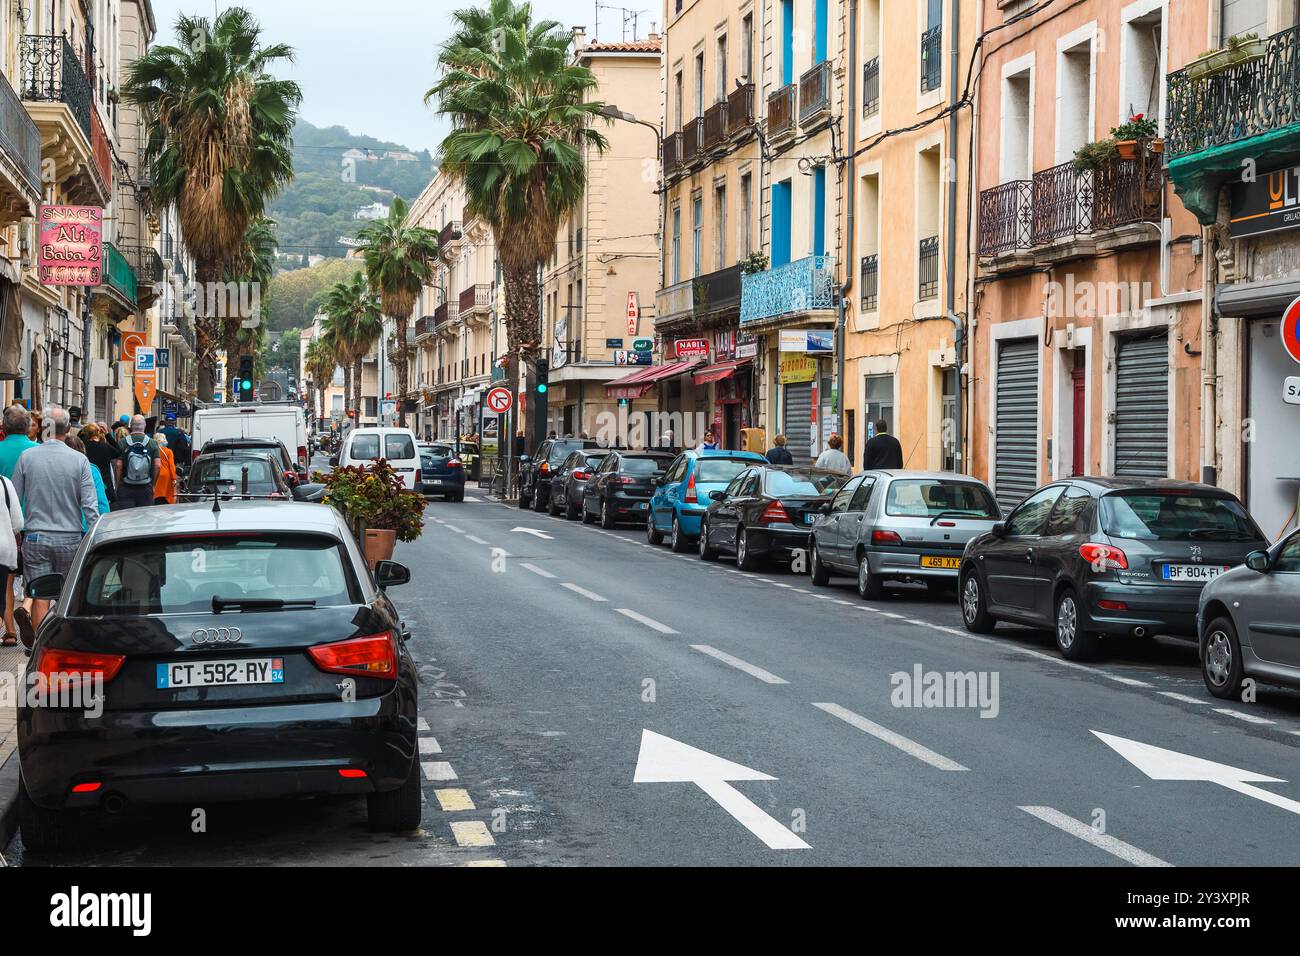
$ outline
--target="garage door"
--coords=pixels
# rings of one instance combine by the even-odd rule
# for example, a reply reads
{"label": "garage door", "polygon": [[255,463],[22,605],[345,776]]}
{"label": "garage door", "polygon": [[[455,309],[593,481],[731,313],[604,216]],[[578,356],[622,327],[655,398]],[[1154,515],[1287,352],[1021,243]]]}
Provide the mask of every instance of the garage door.
{"label": "garage door", "polygon": [[782,430],[787,438],[787,446],[796,464],[809,464],[813,459],[812,452],[812,404],[813,388],[812,383],[793,383],[782,386]]}
{"label": "garage door", "polygon": [[1127,338],[1119,340],[1117,351],[1115,411],[1115,475],[1134,478],[1163,478],[1168,476],[1169,358],[1167,336],[1161,335],[1157,337]]}
{"label": "garage door", "polygon": [[1039,412],[1038,401],[1038,344],[1036,338],[1006,342],[998,350],[996,405],[996,441],[994,459],[994,480],[996,496],[1005,513],[1034,491],[1038,483],[1039,454],[1038,445]]}

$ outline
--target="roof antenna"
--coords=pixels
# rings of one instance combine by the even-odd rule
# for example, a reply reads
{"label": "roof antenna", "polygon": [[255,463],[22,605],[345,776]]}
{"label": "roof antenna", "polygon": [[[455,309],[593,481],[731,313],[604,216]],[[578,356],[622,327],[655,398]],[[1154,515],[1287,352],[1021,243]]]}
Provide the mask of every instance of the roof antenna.
{"label": "roof antenna", "polygon": [[215,482],[212,486],[214,494],[212,513],[217,514],[221,513],[220,503],[220,492]]}

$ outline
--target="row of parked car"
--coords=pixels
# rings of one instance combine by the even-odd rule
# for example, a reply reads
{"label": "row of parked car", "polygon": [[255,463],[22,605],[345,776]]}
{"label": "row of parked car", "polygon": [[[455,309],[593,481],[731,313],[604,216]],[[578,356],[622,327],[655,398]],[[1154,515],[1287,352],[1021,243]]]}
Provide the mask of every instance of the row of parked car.
{"label": "row of parked car", "polygon": [[920,586],[956,597],[967,629],[989,634],[1002,622],[1052,629],[1061,655],[1075,661],[1096,657],[1104,641],[1170,636],[1198,639],[1205,686],[1218,698],[1237,698],[1246,679],[1300,685],[1300,530],[1272,545],[1238,499],[1220,488],[1185,481],[1076,477],[1042,486],[1005,515],[987,484],[967,475],[913,471],[872,471],[851,476],[810,467],[772,465],[756,453],[733,451],[666,452],[601,448],[586,440],[552,439],[522,463],[519,506],[609,527],[632,522],[644,525],[648,541],[710,560],[732,553],[741,570],[758,571],[768,561],[801,559],[815,585],[824,586],[835,576],[852,576],[863,599],[879,600],[900,586]]}

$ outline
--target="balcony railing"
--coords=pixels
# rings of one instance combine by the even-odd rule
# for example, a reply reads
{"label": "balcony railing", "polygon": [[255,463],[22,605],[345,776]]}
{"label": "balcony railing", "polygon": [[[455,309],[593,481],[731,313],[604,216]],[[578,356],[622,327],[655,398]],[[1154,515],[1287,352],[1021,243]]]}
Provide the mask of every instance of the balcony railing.
{"label": "balcony railing", "polygon": [[415,332],[417,339],[423,336],[428,335],[433,333],[435,329],[435,318],[431,315],[425,315],[418,318],[415,323]]}
{"label": "balcony railing", "polygon": [[740,320],[742,324],[803,312],[835,309],[836,303],[835,258],[830,256],[812,256],[762,272],[743,276],[742,283]]}
{"label": "balcony railing", "polygon": [[922,35],[920,47],[921,71],[921,93],[939,89],[942,81],[942,26],[935,26],[925,31]]}
{"label": "balcony railing", "polygon": [[694,318],[701,319],[738,310],[741,304],[742,286],[742,274],[739,264],[695,278],[691,297],[691,308]]}
{"label": "balcony railing", "polygon": [[492,286],[488,283],[478,283],[462,291],[459,295],[458,301],[460,314],[490,310],[492,303]]}
{"label": "balcony railing", "polygon": [[663,142],[662,153],[663,175],[670,176],[681,167],[681,132],[674,132],[665,137]]}
{"label": "balcony railing", "polygon": [[433,315],[435,328],[439,328],[453,321],[459,316],[456,307],[449,302],[445,302],[435,308]]}
{"label": "balcony railing", "polygon": [[878,296],[879,264],[878,253],[862,257],[861,264],[860,280],[861,290],[861,307],[864,312],[876,311],[878,307]]}
{"label": "balcony railing", "polygon": [[794,84],[790,84],[774,92],[768,96],[767,111],[766,132],[769,137],[779,136],[794,129],[796,88]]}
{"label": "balcony railing", "polygon": [[1102,167],[1093,174],[1092,192],[1094,205],[1092,218],[1094,230],[1105,230],[1136,223],[1158,221],[1160,217],[1161,195],[1164,185],[1163,156],[1144,148],[1139,150],[1137,158],[1130,160],[1119,160]]}
{"label": "balcony railing", "polygon": [[755,121],[754,108],[754,99],[755,87],[754,83],[747,83],[731,91],[727,97],[726,130],[728,136],[735,137],[743,134],[753,126]]}
{"label": "balcony railing", "polygon": [[135,272],[139,281],[150,285],[161,282],[164,276],[164,268],[162,258],[156,250],[149,246],[137,245],[121,245],[116,247]]}
{"label": "balcony railing", "polygon": [[107,285],[119,293],[134,306],[138,299],[138,276],[124,255],[111,243],[105,242],[103,246],[103,285]]}
{"label": "balcony railing", "polygon": [[936,298],[938,294],[939,256],[939,236],[933,236],[922,239],[919,244],[918,273],[919,278],[918,299],[923,301]]}
{"label": "balcony railing", "polygon": [[686,121],[680,134],[681,152],[681,160],[684,165],[689,165],[699,158],[701,151],[700,135],[702,119],[697,118]]}
{"label": "balcony railing", "polygon": [[440,248],[445,248],[458,241],[462,238],[461,225],[459,221],[452,221],[444,225],[440,230],[438,234],[438,239]]}
{"label": "balcony railing", "polygon": [[700,135],[701,143],[701,149],[706,152],[711,152],[725,144],[727,138],[726,131],[727,105],[726,100],[721,100],[706,110],[702,118]]}
{"label": "balcony railing", "polygon": [[101,182],[105,189],[106,195],[111,195],[113,185],[112,152],[110,143],[100,119],[98,111],[92,108],[91,113],[91,141],[93,161]]}
{"label": "balcony railing", "polygon": [[989,257],[1029,248],[1033,245],[1033,183],[1027,180],[1016,180],[982,191],[979,201],[979,221],[977,237],[978,255]]}
{"label": "balcony railing", "polygon": [[27,112],[7,78],[0,74],[0,144],[28,185],[37,193],[41,190],[40,178],[41,146],[39,131]]}
{"label": "balcony railing", "polygon": [[802,75],[799,82],[799,117],[802,126],[818,119],[828,111],[830,103],[831,77],[831,63],[827,60],[816,64]]}
{"label": "balcony railing", "polygon": [[694,304],[694,279],[672,285],[656,292],[656,322],[661,323],[693,315]]}
{"label": "balcony railing", "polygon": [[1217,146],[1226,145],[1300,123],[1300,98],[1296,92],[1300,84],[1300,25],[1267,38],[1264,58],[1238,64],[1212,75],[1193,78],[1187,68],[1170,74],[1167,81],[1167,152],[1171,159]]}
{"label": "balcony railing", "polygon": [[865,62],[863,67],[862,92],[863,118],[878,114],[880,106],[880,58],[877,56]]}
{"label": "balcony railing", "polygon": [[1033,197],[1032,238],[1035,245],[1040,245],[1060,239],[1090,233],[1092,229],[1092,176],[1090,172],[1077,170],[1071,161],[1034,173],[1032,189]]}
{"label": "balcony railing", "polygon": [[25,35],[19,48],[22,65],[20,96],[25,101],[65,103],[89,142],[91,136],[92,90],[84,65],[67,40],[63,36]]}

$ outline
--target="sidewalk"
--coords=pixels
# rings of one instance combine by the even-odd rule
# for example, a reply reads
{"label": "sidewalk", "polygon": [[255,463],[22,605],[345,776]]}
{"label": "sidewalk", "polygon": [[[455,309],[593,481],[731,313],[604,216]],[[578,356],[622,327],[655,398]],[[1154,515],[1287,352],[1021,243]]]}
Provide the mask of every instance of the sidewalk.
{"label": "sidewalk", "polygon": [[[0,853],[5,848],[16,826],[15,811],[18,781],[16,748],[16,701],[0,700]],[[17,687],[28,660],[20,647],[10,648],[0,648],[0,674],[12,675],[13,687]]]}

